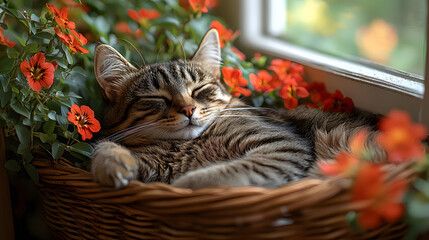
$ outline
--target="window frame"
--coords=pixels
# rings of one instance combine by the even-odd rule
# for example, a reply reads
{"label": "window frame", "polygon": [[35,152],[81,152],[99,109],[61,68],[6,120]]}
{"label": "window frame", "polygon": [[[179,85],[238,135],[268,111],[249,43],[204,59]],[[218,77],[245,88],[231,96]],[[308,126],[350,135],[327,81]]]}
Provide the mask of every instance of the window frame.
{"label": "window frame", "polygon": [[[357,62],[351,62],[323,54],[288,43],[276,38],[268,33],[264,28],[269,21],[276,22],[272,15],[268,14],[264,15],[264,11],[269,11],[270,8],[278,11],[279,7],[272,7],[277,3],[286,1],[282,0],[241,0],[240,3],[240,27],[241,33],[240,42],[245,48],[261,52],[265,54],[288,59],[303,64],[310,73],[315,72],[329,75],[329,77],[320,79],[315,73],[311,74],[309,81],[320,81],[325,82],[329,90],[340,89],[346,95],[352,97],[358,107],[374,112],[383,114],[387,114],[391,109],[396,108],[407,110],[414,120],[429,119],[429,111],[424,109],[423,106],[428,106],[428,91],[424,92],[425,86],[429,89],[428,84],[429,80],[424,81],[424,78],[429,79],[428,73],[428,58],[426,58],[426,75],[425,77],[392,69],[365,61]],[[281,27],[275,26],[267,31],[275,32]],[[357,87],[365,89],[361,91],[356,91]],[[381,95],[388,99],[380,99]],[[386,106],[377,106],[382,103]],[[429,121],[425,124],[429,127]]]}

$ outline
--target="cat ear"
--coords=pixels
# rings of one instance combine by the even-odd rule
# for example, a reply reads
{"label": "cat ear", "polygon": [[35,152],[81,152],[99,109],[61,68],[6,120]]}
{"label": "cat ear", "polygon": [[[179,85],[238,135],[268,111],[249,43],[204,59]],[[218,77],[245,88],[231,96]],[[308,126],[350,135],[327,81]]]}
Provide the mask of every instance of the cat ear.
{"label": "cat ear", "polygon": [[131,73],[137,69],[128,62],[122,55],[109,45],[104,44],[100,44],[96,46],[94,54],[94,69],[96,78],[101,88],[104,97],[108,100],[112,101],[117,97],[117,93],[122,89],[123,83],[127,80],[125,76],[129,75]]}
{"label": "cat ear", "polygon": [[210,29],[205,35],[192,59],[193,61],[201,63],[207,70],[211,72],[216,76],[220,76],[220,71],[219,69],[222,61],[221,57],[220,42],[218,33],[216,29]]}

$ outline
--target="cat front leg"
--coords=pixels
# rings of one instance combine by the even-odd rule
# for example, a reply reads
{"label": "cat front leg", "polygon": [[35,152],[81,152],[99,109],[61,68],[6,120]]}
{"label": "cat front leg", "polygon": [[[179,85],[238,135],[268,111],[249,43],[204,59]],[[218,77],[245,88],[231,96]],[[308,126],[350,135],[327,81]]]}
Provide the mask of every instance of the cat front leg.
{"label": "cat front leg", "polygon": [[103,185],[112,187],[116,188],[120,188],[124,187],[128,185],[129,181],[137,178],[138,165],[136,160],[128,149],[122,146],[115,143],[106,141],[100,143],[95,147],[91,162],[91,171],[93,175],[95,180]]}

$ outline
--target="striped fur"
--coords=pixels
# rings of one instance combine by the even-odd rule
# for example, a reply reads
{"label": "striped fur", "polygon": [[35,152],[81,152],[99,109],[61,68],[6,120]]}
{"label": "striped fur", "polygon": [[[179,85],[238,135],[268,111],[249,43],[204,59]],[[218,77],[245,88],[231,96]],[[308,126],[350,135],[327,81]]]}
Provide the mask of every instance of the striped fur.
{"label": "striped fur", "polygon": [[[306,177],[315,164],[316,159],[329,160],[341,149],[346,149],[349,136],[361,128],[371,128],[377,121],[376,117],[355,112],[342,114],[329,114],[313,109],[299,108],[293,111],[277,111],[249,107],[239,100],[231,97],[220,82],[218,76],[219,53],[213,46],[219,47],[217,32],[211,30],[201,44],[194,59],[154,64],[137,69],[126,63],[120,54],[107,45],[98,46],[95,52],[98,69],[95,72],[109,105],[104,118],[104,124],[108,137],[97,145],[92,160],[92,171],[96,180],[108,186],[123,187],[132,179],[136,178],[145,182],[161,181],[175,186],[195,189],[222,185],[239,186],[256,185],[266,187],[275,187]],[[195,106],[192,116],[187,115],[183,112],[184,106]],[[201,61],[205,57],[213,59]]]}

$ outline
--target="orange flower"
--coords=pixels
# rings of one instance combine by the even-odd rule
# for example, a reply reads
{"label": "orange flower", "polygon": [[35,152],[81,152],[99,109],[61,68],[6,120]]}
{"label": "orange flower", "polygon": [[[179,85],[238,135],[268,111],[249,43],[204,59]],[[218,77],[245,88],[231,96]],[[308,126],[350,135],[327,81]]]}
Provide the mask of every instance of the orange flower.
{"label": "orange flower", "polygon": [[143,26],[146,26],[149,20],[151,20],[159,18],[161,15],[161,13],[156,10],[141,8],[138,12],[134,10],[130,9],[128,10],[128,14],[133,20],[137,22]]}
{"label": "orange flower", "polygon": [[80,3],[77,2],[73,0],[57,0],[57,2],[60,2],[71,8],[78,8],[82,9],[85,13],[88,13],[90,9],[89,8],[83,1]]}
{"label": "orange flower", "polygon": [[299,86],[294,78],[290,78],[282,87],[278,93],[281,98],[285,99],[284,102],[285,107],[289,109],[293,109],[297,107],[298,103],[298,99],[297,98],[298,96],[302,98],[308,97],[309,95],[308,91],[303,87]]}
{"label": "orange flower", "polygon": [[321,162],[317,165],[323,174],[331,176],[342,175],[351,176],[358,166],[361,161],[358,156],[361,156],[364,150],[365,143],[368,136],[368,131],[362,130],[357,133],[350,139],[349,144],[350,153],[344,151],[339,153],[335,159],[335,162]]}
{"label": "orange flower", "polygon": [[286,78],[288,74],[289,69],[291,66],[291,62],[287,60],[277,59],[275,59],[271,61],[271,67],[270,65],[267,69],[274,71],[282,81],[286,81]]}
{"label": "orange flower", "polygon": [[397,180],[386,184],[383,179],[383,172],[380,165],[366,164],[359,169],[355,182],[352,187],[351,200],[354,202],[367,201],[371,201],[370,206],[358,213],[358,223],[363,227],[367,229],[373,229],[381,225],[384,220],[389,223],[393,223],[399,220],[403,216],[405,208],[401,201],[402,198],[406,190],[407,184],[405,180]]}
{"label": "orange flower", "polygon": [[243,73],[238,69],[235,69],[231,67],[223,67],[222,70],[223,78],[225,82],[232,90],[230,91],[232,95],[237,97],[241,95],[242,94],[245,96],[250,96],[252,92],[248,89],[246,89],[241,87],[245,87],[248,85],[248,81],[244,78],[242,76]]}
{"label": "orange flower", "polygon": [[345,175],[347,176],[351,175],[358,165],[360,161],[358,157],[352,154],[345,152],[340,152],[336,157],[334,162],[330,162],[322,161],[318,163],[318,166],[321,172],[326,175],[331,176]]}
{"label": "orange flower", "polygon": [[31,57],[30,62],[26,60],[20,63],[20,67],[23,74],[26,78],[31,88],[35,91],[41,91],[42,87],[48,88],[53,84],[54,74],[55,69],[52,63],[45,62],[45,58],[44,53],[40,52]]}
{"label": "orange flower", "polygon": [[15,46],[15,42],[10,41],[8,38],[3,35],[3,29],[0,25],[0,43],[1,45],[5,45],[12,48],[13,47]]}
{"label": "orange flower", "polygon": [[67,113],[68,120],[76,125],[79,133],[82,137],[83,142],[87,139],[91,139],[93,135],[93,133],[98,132],[101,128],[99,121],[95,118],[94,111],[87,106],[83,105],[80,107],[75,104],[73,104],[71,108],[71,111]]}
{"label": "orange flower", "polygon": [[68,34],[62,33],[58,27],[57,28],[56,26],[55,31],[60,38],[60,40],[70,48],[73,52],[74,53],[88,53],[89,51],[81,46],[85,45],[87,43],[87,39],[80,33],[78,33],[74,30],[70,30],[70,34]]}
{"label": "orange flower", "polygon": [[215,20],[211,22],[210,27],[211,28],[215,28],[218,32],[220,40],[220,44],[221,48],[225,46],[226,42],[228,42],[232,41],[238,36],[239,32],[240,31],[235,31],[228,29],[218,21],[216,20]]}
{"label": "orange flower", "polygon": [[46,5],[47,7],[54,16],[57,23],[59,25],[62,27],[69,29],[75,29],[75,23],[69,20],[67,16],[69,11],[69,8],[67,7],[63,7],[58,10],[55,6],[47,3]]}
{"label": "orange flower", "polygon": [[257,75],[253,74],[252,72],[249,76],[250,81],[254,87],[254,90],[257,91],[270,92],[280,87],[282,83],[276,76],[273,76],[266,71],[262,70],[257,73]]}
{"label": "orange flower", "polygon": [[392,110],[387,116],[380,121],[379,128],[382,132],[377,137],[377,142],[384,147],[388,155],[389,161],[395,163],[403,162],[412,159],[420,159],[424,157],[424,150],[421,141],[426,138],[427,131],[426,127],[420,124],[413,124],[407,112],[398,110]]}
{"label": "orange flower", "polygon": [[115,26],[115,29],[116,31],[121,33],[132,34],[132,30],[129,25],[125,22],[121,21],[122,22],[118,22]]}
{"label": "orange flower", "polygon": [[[213,8],[216,6],[217,6],[218,0],[189,0],[188,2],[191,7],[192,7],[194,11],[198,11],[204,13],[208,12],[208,9]],[[184,3],[182,3],[181,6],[186,8],[187,5]],[[181,0],[180,2],[182,2]]]}
{"label": "orange flower", "polygon": [[382,19],[376,19],[371,22],[369,26],[365,27],[361,27],[356,33],[356,43],[362,55],[372,61],[384,64],[388,63],[391,55],[398,44],[398,32],[394,25],[390,24]]}
{"label": "orange flower", "polygon": [[240,51],[240,50],[235,47],[230,47],[230,50],[236,54],[239,58],[240,60],[244,61],[246,58],[245,54]]}
{"label": "orange flower", "polygon": [[345,112],[350,111],[354,109],[354,104],[351,98],[347,97],[344,98],[343,94],[338,90],[336,90],[334,94],[331,94],[328,98],[323,101],[324,110],[332,112]]}

